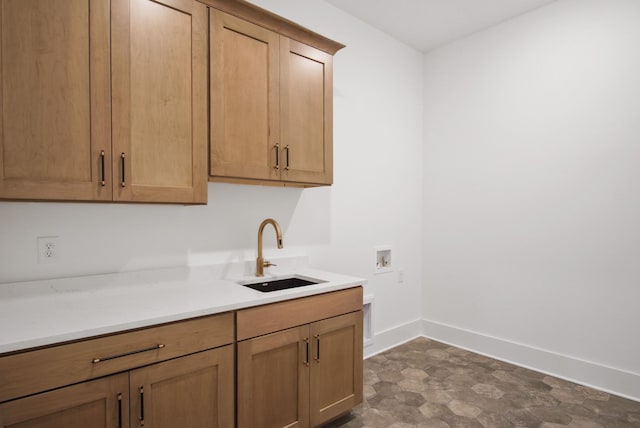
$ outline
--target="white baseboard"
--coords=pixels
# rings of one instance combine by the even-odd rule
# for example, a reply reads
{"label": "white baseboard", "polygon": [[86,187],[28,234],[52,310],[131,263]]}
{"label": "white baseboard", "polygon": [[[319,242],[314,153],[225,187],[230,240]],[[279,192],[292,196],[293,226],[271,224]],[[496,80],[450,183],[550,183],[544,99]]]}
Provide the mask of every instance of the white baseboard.
{"label": "white baseboard", "polygon": [[[445,343],[490,357],[600,390],[640,402],[640,374],[614,368],[541,349],[482,334],[429,320],[423,319],[421,323],[421,335],[434,340]],[[392,334],[388,331],[384,334],[391,338]]]}
{"label": "white baseboard", "polygon": [[375,332],[372,345],[364,347],[364,357],[365,359],[418,337],[422,336],[421,328],[423,320],[417,319],[415,320],[381,332]]}
{"label": "white baseboard", "polygon": [[374,334],[373,345],[364,347],[364,359],[368,358],[421,336],[474,352],[483,355],[576,383],[640,402],[640,374],[614,368],[522,344],[517,343],[425,319],[418,319]]}

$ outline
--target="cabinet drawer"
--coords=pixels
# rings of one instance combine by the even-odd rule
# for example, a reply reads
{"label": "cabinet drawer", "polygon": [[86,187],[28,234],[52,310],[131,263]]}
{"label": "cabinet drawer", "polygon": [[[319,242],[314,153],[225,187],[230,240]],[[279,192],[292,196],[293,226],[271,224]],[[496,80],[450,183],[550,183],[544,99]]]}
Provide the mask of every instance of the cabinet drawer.
{"label": "cabinet drawer", "polygon": [[362,310],[363,298],[362,286],[349,289],[260,306],[238,311],[237,316],[237,340],[239,341],[312,322],[355,311]]}
{"label": "cabinet drawer", "polygon": [[54,388],[138,367],[200,351],[232,343],[234,334],[233,313],[217,315],[199,318],[92,339],[16,354],[0,357],[0,402]]}

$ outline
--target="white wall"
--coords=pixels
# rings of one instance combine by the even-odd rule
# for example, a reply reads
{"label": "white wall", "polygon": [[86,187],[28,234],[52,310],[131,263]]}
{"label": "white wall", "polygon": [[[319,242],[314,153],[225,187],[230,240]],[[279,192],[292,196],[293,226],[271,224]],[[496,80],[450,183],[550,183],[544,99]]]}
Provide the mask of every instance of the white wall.
{"label": "white wall", "polygon": [[424,279],[423,310],[426,333],[475,349],[631,396],[640,397],[640,343],[638,339],[640,286],[640,4],[637,0],[562,0],[426,55],[424,65]]}
{"label": "white wall", "polygon": [[[219,184],[209,184],[209,205],[203,206],[132,205],[61,203],[0,202],[0,283],[36,279],[230,261],[255,257],[256,235],[260,220],[272,216],[283,226],[285,250],[277,251],[271,235],[264,236],[267,256],[309,254],[311,266],[366,278],[370,281],[365,291],[376,293],[374,331],[381,332],[419,319],[421,286],[421,206],[418,189],[422,187],[422,55],[320,0],[299,1],[261,1],[257,4],[347,45],[334,59],[334,187],[305,190]],[[394,263],[405,270],[405,284],[397,285],[395,274],[373,275],[373,246],[391,243],[394,247]],[[36,236],[60,235],[61,259],[57,265],[37,265]],[[375,346],[384,346],[384,341],[378,341]]]}

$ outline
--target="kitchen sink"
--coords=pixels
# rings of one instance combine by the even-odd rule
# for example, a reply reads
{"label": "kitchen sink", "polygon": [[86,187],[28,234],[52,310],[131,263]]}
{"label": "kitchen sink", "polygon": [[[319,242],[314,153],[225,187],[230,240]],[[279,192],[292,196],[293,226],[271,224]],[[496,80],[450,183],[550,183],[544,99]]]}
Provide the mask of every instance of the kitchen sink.
{"label": "kitchen sink", "polygon": [[301,287],[317,284],[324,281],[321,281],[296,277],[270,280],[266,279],[262,281],[250,283],[243,283],[241,285],[263,292],[269,292]]}

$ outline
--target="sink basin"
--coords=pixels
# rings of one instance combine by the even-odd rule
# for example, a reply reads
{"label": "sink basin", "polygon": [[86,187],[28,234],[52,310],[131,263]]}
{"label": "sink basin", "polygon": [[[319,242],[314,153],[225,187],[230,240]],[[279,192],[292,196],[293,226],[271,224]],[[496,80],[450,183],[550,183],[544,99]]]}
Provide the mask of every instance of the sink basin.
{"label": "sink basin", "polygon": [[270,280],[266,279],[262,281],[250,283],[243,283],[241,285],[263,292],[269,292],[282,290],[306,286],[320,283],[323,281],[294,277],[280,279]]}

